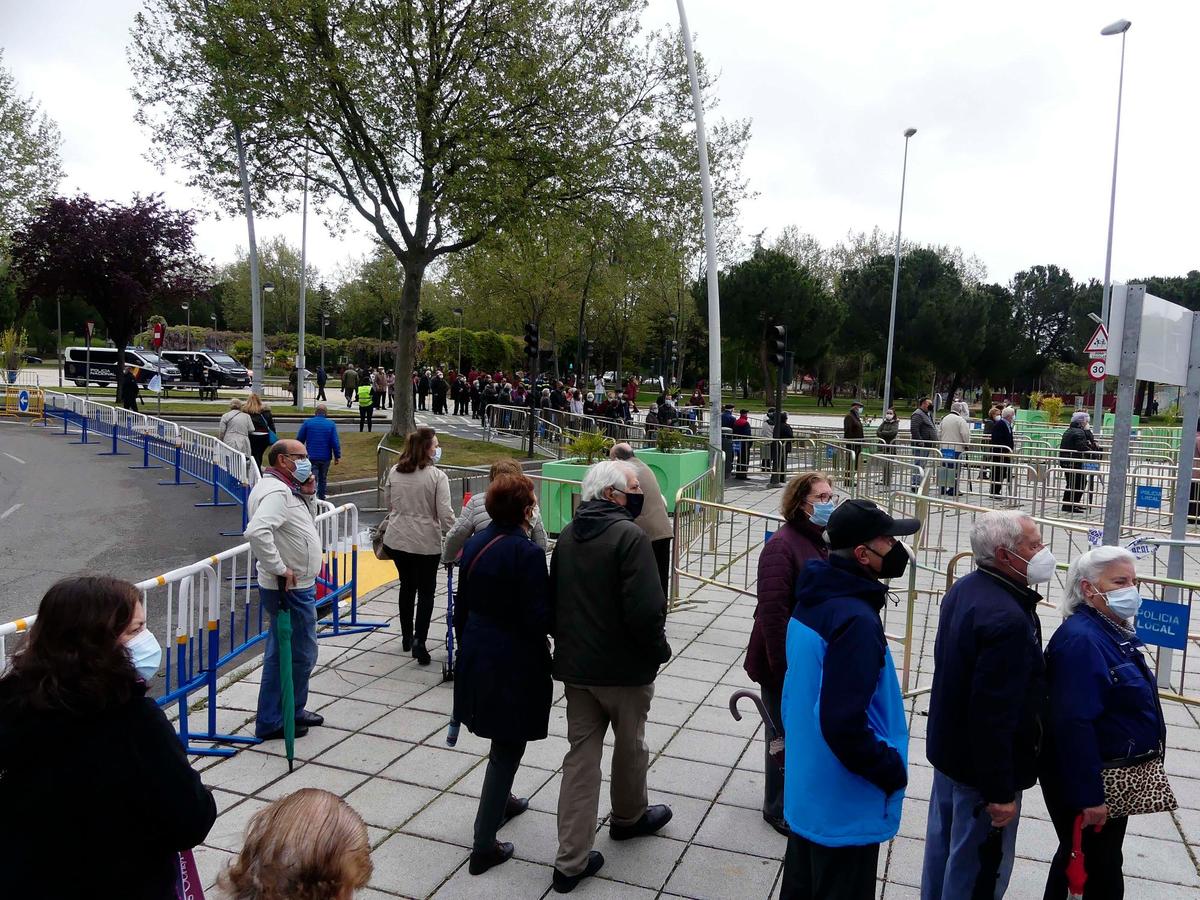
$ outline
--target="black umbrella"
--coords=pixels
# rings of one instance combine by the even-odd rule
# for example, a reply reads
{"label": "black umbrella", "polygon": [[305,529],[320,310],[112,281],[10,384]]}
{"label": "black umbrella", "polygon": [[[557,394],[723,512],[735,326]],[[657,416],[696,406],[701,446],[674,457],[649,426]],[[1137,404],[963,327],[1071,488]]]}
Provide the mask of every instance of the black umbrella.
{"label": "black umbrella", "polygon": [[[979,849],[980,867],[971,896],[971,900],[993,900],[1003,858],[1003,829],[991,826]],[[985,805],[981,803],[975,807],[975,816],[987,815]]]}
{"label": "black umbrella", "polygon": [[732,694],[729,701],[730,711],[735,720],[740,721],[742,717],[737,707],[738,701],[743,698],[749,698],[756,707],[763,721],[768,742],[769,751],[772,761],[782,769],[784,765],[784,739],[776,725],[772,720],[760,696],[753,692],[746,690],[739,690]]}

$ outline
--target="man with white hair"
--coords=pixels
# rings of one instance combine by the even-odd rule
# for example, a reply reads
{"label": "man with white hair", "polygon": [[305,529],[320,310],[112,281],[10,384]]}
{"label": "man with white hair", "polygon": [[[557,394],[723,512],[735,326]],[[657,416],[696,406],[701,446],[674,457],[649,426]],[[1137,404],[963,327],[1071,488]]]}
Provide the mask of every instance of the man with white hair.
{"label": "man with white hair", "polygon": [[655,833],[673,817],[669,806],[648,806],[647,779],[649,756],[643,733],[659,667],[671,658],[665,632],[666,601],[660,584],[650,538],[635,522],[645,501],[637,471],[623,462],[602,461],[589,469],[580,489],[582,500],[571,522],[562,531],[551,559],[551,627],[555,642],[553,676],[565,684],[568,751],[564,760],[558,807],[558,849],[553,877],[554,890],[564,894],[603,866],[603,854],[593,849],[598,813],[603,745],[610,724],[614,733],[610,793],[612,808],[609,831],[611,839],[622,840]]}
{"label": "man with white hair", "polygon": [[1070,425],[1064,434],[1060,443],[1061,465],[1065,472],[1066,485],[1062,500],[1062,511],[1070,513],[1084,512],[1086,508],[1081,503],[1087,478],[1084,466],[1087,460],[1099,454],[1100,450],[1089,428],[1090,418],[1086,411],[1078,410],[1072,416]]}
{"label": "man with white hair", "polygon": [[1003,410],[1000,417],[995,420],[990,436],[990,440],[994,463],[991,482],[991,494],[998,495],[1002,492],[1004,482],[1011,477],[1010,467],[1011,458],[1015,451],[1015,436],[1013,424],[1015,417],[1015,408],[1007,405]]}
{"label": "man with white hair", "polygon": [[[1003,897],[1012,872],[1022,791],[1036,783],[1046,701],[1045,665],[1037,606],[1042,597],[1029,586],[1051,580],[1057,565],[1032,518],[1019,511],[991,511],[978,518],[970,536],[977,569],[956,582],[942,601],[935,647],[935,666],[927,730],[927,757],[935,768],[928,817],[921,894],[923,900],[950,900],[978,896],[976,884],[989,885],[986,896]],[[999,858],[979,852],[994,829],[1000,829]]]}

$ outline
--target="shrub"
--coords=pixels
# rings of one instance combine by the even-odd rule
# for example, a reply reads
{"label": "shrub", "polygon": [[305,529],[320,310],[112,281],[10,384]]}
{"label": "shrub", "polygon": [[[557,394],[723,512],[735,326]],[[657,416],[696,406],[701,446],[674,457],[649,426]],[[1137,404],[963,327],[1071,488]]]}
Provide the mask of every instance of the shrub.
{"label": "shrub", "polygon": [[1048,396],[1041,399],[1040,404],[1041,409],[1045,412],[1049,423],[1054,424],[1058,423],[1064,406],[1064,402],[1061,397],[1053,396]]}
{"label": "shrub", "polygon": [[570,442],[566,449],[571,456],[586,459],[586,465],[591,466],[600,458],[606,457],[614,441],[598,431],[593,432],[582,432]]}

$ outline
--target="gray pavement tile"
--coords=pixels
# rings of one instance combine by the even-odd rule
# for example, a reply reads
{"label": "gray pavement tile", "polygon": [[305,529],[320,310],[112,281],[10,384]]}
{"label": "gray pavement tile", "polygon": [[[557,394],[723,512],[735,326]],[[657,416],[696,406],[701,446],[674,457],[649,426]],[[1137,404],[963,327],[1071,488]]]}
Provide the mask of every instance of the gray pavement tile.
{"label": "gray pavement tile", "polygon": [[1179,829],[1170,813],[1163,813],[1133,816],[1129,818],[1127,826],[1127,841],[1133,835],[1141,835],[1171,841],[1178,841],[1182,839]]}
{"label": "gray pavement tile", "polygon": [[732,773],[717,799],[719,803],[761,811],[763,804],[763,796],[765,785],[765,778],[760,767],[759,771],[736,770]]}
{"label": "gray pavement tile", "polygon": [[701,681],[709,683],[720,681],[731,667],[731,663],[723,662],[714,662],[683,656],[672,659],[659,675],[659,680],[664,675]]}
{"label": "gray pavement tile", "polygon": [[686,728],[727,735],[750,737],[757,732],[761,724],[761,718],[755,708],[746,701],[742,701],[741,712],[743,717],[739,720],[734,719],[727,706],[723,708],[714,706],[702,705],[697,708],[685,724]]}
{"label": "gray pavement tile", "polygon": [[557,829],[557,815],[531,809],[505,824],[498,833],[498,840],[513,842],[515,858],[552,866],[556,855],[558,842]]}
{"label": "gray pavement tile", "polygon": [[704,800],[713,800],[720,791],[729,772],[728,767],[663,756],[653,762],[649,770],[648,781],[652,788]]}
{"label": "gray pavement tile", "polygon": [[246,795],[252,794],[287,773],[287,763],[281,758],[268,753],[256,752],[249,752],[244,751],[206,770],[203,775],[203,781],[207,786]]}
{"label": "gray pavement tile", "polygon": [[211,789],[211,793],[214,799],[218,816],[222,815],[228,809],[245,799],[244,795],[234,793],[218,789]]}
{"label": "gray pavement tile", "polygon": [[440,713],[448,717],[453,707],[453,692],[451,686],[447,685],[443,687],[435,687],[427,690],[403,704],[405,708],[418,709],[430,712]]}
{"label": "gray pavement tile", "polygon": [[421,809],[437,798],[439,792],[426,788],[374,777],[346,796],[347,802],[357,810],[367,824],[386,829],[393,829],[405,822]]}
{"label": "gray pavement tile", "polygon": [[666,885],[666,892],[685,897],[709,900],[743,900],[750,897],[768,897],[781,865],[779,861],[766,859],[693,844],[688,849]]}
{"label": "gray pavement tile", "polygon": [[673,737],[664,750],[666,756],[711,763],[728,766],[736,762],[748,745],[749,737],[718,734],[683,728]]}
{"label": "gray pavement tile", "polygon": [[[554,773],[522,763],[515,776],[512,791],[515,796],[529,798],[538,793],[554,777]],[[455,793],[478,798],[481,794],[487,766],[486,762],[476,766],[454,784],[450,789]]]}
{"label": "gray pavement tile", "polygon": [[[558,798],[562,775],[560,771],[547,779],[538,790],[529,796],[530,808],[544,812],[557,813]],[[518,778],[520,775],[520,770],[518,770]]]}
{"label": "gray pavement tile", "polygon": [[331,668],[327,668],[314,674],[310,680],[310,690],[320,693],[338,696],[347,696],[351,694],[357,689],[376,681],[378,676]]}
{"label": "gray pavement tile", "polygon": [[[311,760],[320,756],[333,746],[352,735],[352,732],[329,726],[311,728],[305,736],[296,738],[294,746],[294,756],[296,760]],[[286,752],[284,740],[266,741],[251,748],[253,752],[282,758]]]}
{"label": "gray pavement tile", "polygon": [[665,884],[676,864],[687,848],[686,842],[655,835],[624,842],[612,841],[606,827],[599,830],[594,847],[604,855],[606,862],[601,872],[604,877],[629,885],[658,890]]}
{"label": "gray pavement tile", "polygon": [[1180,808],[1200,810],[1200,779],[1196,779],[1179,776],[1173,776],[1170,780]]}
{"label": "gray pavement tile", "polygon": [[[1040,861],[1048,865],[1057,850],[1058,838],[1052,824],[1048,821],[1030,817],[1022,816],[1018,825],[1016,853],[1018,857]],[[923,809],[927,812],[928,804],[913,804]]]}
{"label": "gray pavement tile", "polygon": [[527,766],[533,766],[553,772],[561,768],[562,762],[570,746],[568,741],[562,737],[550,736],[545,739],[528,743],[521,762],[522,767]]}
{"label": "gray pavement tile", "polygon": [[1164,841],[1142,836],[1127,835],[1123,845],[1123,870],[1127,875],[1175,884],[1200,887],[1200,875],[1181,841]]}
{"label": "gray pavement tile", "polygon": [[740,631],[731,631],[722,627],[714,626],[705,630],[697,639],[702,642],[737,648],[744,651],[748,643],[748,633]]}
{"label": "gray pavement tile", "polygon": [[709,812],[694,839],[694,843],[782,861],[788,840],[778,833],[764,820],[760,809],[750,809],[717,803]]}
{"label": "gray pavement tile", "polygon": [[[656,897],[656,891],[649,889],[635,886],[624,882],[603,877],[613,861],[606,857],[605,866],[597,876],[583,880],[571,893],[574,897],[586,900],[632,900],[651,900]],[[552,892],[549,897],[558,896]]]}
{"label": "gray pavement tile", "polygon": [[903,837],[895,837],[891,843],[887,861],[887,881],[898,883],[920,888],[924,849],[924,841]]}
{"label": "gray pavement tile", "polygon": [[259,684],[243,680],[230,685],[219,693],[219,708],[224,709],[232,709],[255,712],[257,707]]}
{"label": "gray pavement tile", "polygon": [[1200,778],[1200,752],[1176,749],[1167,753],[1165,757],[1165,766],[1168,776],[1183,776],[1191,778]]}
{"label": "gray pavement tile", "polygon": [[691,658],[713,662],[731,664],[740,664],[744,652],[743,648],[725,646],[695,641],[680,651],[679,658]]}
{"label": "gray pavement tile", "polygon": [[302,788],[319,788],[343,797],[369,777],[364,773],[347,771],[310,762],[306,762],[291,773],[259,790],[255,796],[270,800],[278,799]]}
{"label": "gray pavement tile", "polygon": [[324,713],[328,726],[353,731],[358,731],[387,713],[387,708],[380,704],[346,698],[340,699]]}
{"label": "gray pavement tile", "polygon": [[645,733],[645,742],[651,754],[658,754],[679,730],[677,726],[667,725],[659,723],[647,722],[644,729]]}
{"label": "gray pavement tile", "polygon": [[234,854],[223,850],[200,846],[193,849],[198,874],[206,894],[211,894],[215,889],[214,887],[219,876],[230,863],[236,858]]}
{"label": "gray pavement tile", "polygon": [[313,759],[318,763],[372,775],[377,774],[412,749],[414,745],[358,732]]}
{"label": "gray pavement tile", "polygon": [[460,847],[401,833],[392,835],[372,852],[374,871],[370,885],[410,897],[427,897],[454,873],[466,860],[469,852]]}
{"label": "gray pavement tile", "polygon": [[466,754],[420,745],[381,772],[387,778],[445,791],[469,770],[481,762],[480,758]]}
{"label": "gray pavement tile", "polygon": [[1128,874],[1125,878],[1125,895],[1132,900],[1140,900],[1140,898],[1154,898],[1154,900],[1195,900],[1197,895],[1194,887],[1179,885],[1167,884],[1162,882],[1128,877]]}
{"label": "gray pavement tile", "polygon": [[348,671],[378,676],[382,676],[392,672],[404,663],[404,658],[396,654],[384,651],[366,651],[350,658],[338,661],[335,667],[342,672]]}
{"label": "gray pavement tile", "polygon": [[419,813],[402,827],[403,832],[455,844],[469,849],[473,839],[473,824],[478,802],[473,798],[447,793],[442,795]]}
{"label": "gray pavement tile", "polygon": [[698,702],[704,699],[712,689],[712,683],[660,674],[655,681],[655,696],[671,699],[694,702]]}
{"label": "gray pavement tile", "polygon": [[269,805],[267,801],[247,797],[240,803],[227,810],[219,816],[204,841],[207,846],[235,853],[240,852],[244,843],[246,829],[250,819],[257,811]]}
{"label": "gray pavement tile", "polygon": [[676,699],[660,695],[656,685],[656,693],[647,716],[649,722],[653,722],[678,726],[684,724],[699,705],[697,701]]}
{"label": "gray pavement tile", "polygon": [[470,876],[466,866],[461,867],[432,897],[438,900],[512,900],[544,897],[550,890],[553,868],[514,858],[480,876]]}
{"label": "gray pavement tile", "polygon": [[390,709],[404,705],[421,694],[429,690],[427,686],[417,683],[386,678],[381,678],[366,686],[352,690],[347,694],[352,698],[383,705]]}
{"label": "gray pavement tile", "polygon": [[361,730],[367,733],[391,739],[408,741],[414,743],[419,743],[439,732],[444,732],[449,720],[444,715],[417,710],[400,708],[391,710],[372,722],[363,726]]}

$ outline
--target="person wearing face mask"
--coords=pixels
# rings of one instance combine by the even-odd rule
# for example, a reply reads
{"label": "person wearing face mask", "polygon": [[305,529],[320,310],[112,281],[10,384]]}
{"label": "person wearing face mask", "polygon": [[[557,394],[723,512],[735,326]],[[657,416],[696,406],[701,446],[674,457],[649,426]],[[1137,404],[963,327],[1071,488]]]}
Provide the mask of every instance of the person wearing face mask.
{"label": "person wearing face mask", "polygon": [[[757,603],[744,665],[745,672],[760,686],[760,692],[769,715],[778,728],[782,728],[780,708],[784,678],[787,666],[786,639],[797,579],[808,561],[829,558],[829,549],[823,533],[836,504],[833,487],[827,475],[818,471],[803,472],[790,480],[784,490],[780,510],[786,521],[763,546],[757,564]],[[763,817],[779,834],[790,834],[783,816],[784,788],[783,772],[770,755],[769,741],[765,740]]]}
{"label": "person wearing face mask", "polygon": [[1103,770],[1160,764],[1166,747],[1166,727],[1155,680],[1133,626],[1141,603],[1133,555],[1123,548],[1103,546],[1076,557],[1069,568],[1061,607],[1064,620],[1049,641],[1046,653],[1049,694],[1048,747],[1042,765],[1042,791],[1060,843],[1051,864],[1044,896],[1053,899],[1067,895],[1065,869],[1071,854],[1074,820],[1083,814],[1082,846],[1088,874],[1084,898],[1123,897],[1122,848],[1129,817],[1113,815],[1104,782]]}
{"label": "person wearing face mask", "polygon": [[[927,397],[921,397],[910,419],[910,441],[915,463],[924,468],[929,466],[938,446],[939,430],[934,418],[934,409],[932,401]],[[922,477],[921,470],[913,470],[912,487],[914,491],[919,487]]]}
{"label": "person wearing face mask", "polygon": [[[1057,566],[1033,519],[1021,511],[990,511],[977,519],[970,537],[977,570],[957,580],[942,600],[935,646],[935,664],[927,730],[927,756],[935,768],[928,817],[921,893],[923,900],[947,900],[975,896],[977,883],[995,886],[988,896],[1003,897],[1013,868],[1022,792],[1036,783],[1045,717],[1046,683],[1040,623],[1036,608],[1042,597],[1032,586],[1051,581]],[[982,867],[980,849],[996,828],[1001,832],[999,858]]]}
{"label": "person wearing face mask", "polygon": [[893,468],[891,458],[895,453],[895,444],[899,431],[899,423],[894,409],[886,409],[877,430],[877,435],[884,445],[877,451],[883,458],[882,479],[876,484],[883,485],[891,485]]}
{"label": "person wearing face mask", "polygon": [[909,562],[909,550],[895,538],[916,533],[921,526],[917,519],[894,519],[869,500],[855,499],[840,504],[830,516],[826,529],[831,548],[829,559],[809,561],[799,576],[787,638],[787,660],[782,709],[785,740],[784,814],[789,830],[780,899],[874,900],[879,846],[897,833],[907,776],[908,736],[904,703],[880,616],[889,588],[882,580],[903,576]]}
{"label": "person wearing face mask", "polygon": [[133,900],[165,900],[175,897],[174,884],[180,871],[179,854],[204,842],[217,817],[214,798],[190,765],[175,731],[147,689],[162,660],[162,649],[146,625],[145,610],[137,588],[116,578],[91,576],[67,578],[52,586],[42,599],[25,644],[0,682],[0,858],[5,864],[3,896],[14,898],[118,897]]}
{"label": "person wearing face mask", "polygon": [[256,560],[259,596],[271,622],[264,658],[254,735],[264,740],[283,738],[283,718],[275,615],[286,590],[292,613],[292,649],[296,736],[304,736],[309,728],[323,724],[323,716],[304,709],[308,693],[308,683],[317,658],[316,621],[316,579],[321,564],[322,544],[314,522],[317,483],[305,445],[297,440],[278,440],[267,452],[268,465],[246,501],[249,518],[245,533]]}
{"label": "person wearing face mask", "polygon": [[390,511],[381,526],[385,551],[395,564],[399,581],[398,600],[403,652],[411,652],[421,666],[429,665],[431,660],[426,645],[434,604],[438,566],[442,551],[442,538],[454,526],[455,518],[451,505],[448,476],[437,465],[442,453],[434,428],[419,427],[408,435],[398,460],[388,473],[384,493],[384,506]]}
{"label": "person wearing face mask", "polygon": [[649,467],[636,456],[632,447],[627,443],[617,443],[610,449],[610,459],[624,462],[636,471],[644,500],[640,513],[634,519],[636,525],[643,530],[650,539],[657,566],[660,583],[665,597],[670,597],[671,544],[673,537],[673,529],[664,498],[656,477]]}
{"label": "person wearing face mask", "polygon": [[657,574],[650,538],[635,523],[643,508],[644,497],[637,471],[623,462],[603,461],[589,468],[581,486],[582,500],[571,522],[561,532],[551,559],[551,619],[555,644],[552,674],[564,683],[569,750],[563,762],[558,807],[558,849],[554,865],[553,890],[569,893],[583,879],[598,872],[605,857],[594,849],[601,783],[600,763],[609,726],[613,731],[610,838],[621,841],[655,833],[673,817],[669,806],[648,804],[647,779],[649,756],[644,731],[659,667],[671,658],[671,648],[665,636],[666,602]]}
{"label": "person wearing face mask", "polygon": [[991,486],[991,495],[998,495],[1002,493],[1004,485],[1011,477],[1010,463],[1015,450],[1015,437],[1013,425],[1015,410],[1012,406],[1008,406],[994,418],[991,432],[989,437],[993,459]]}

